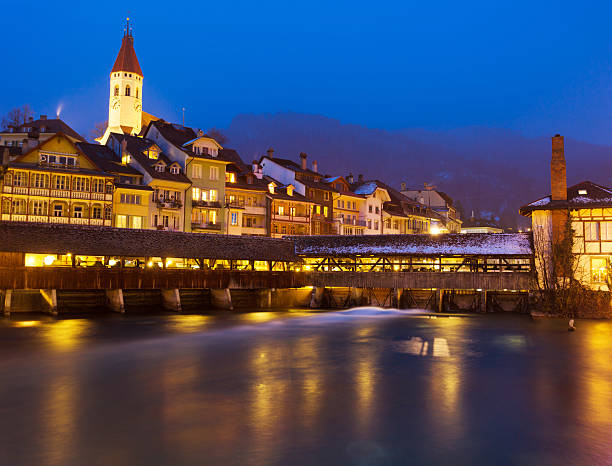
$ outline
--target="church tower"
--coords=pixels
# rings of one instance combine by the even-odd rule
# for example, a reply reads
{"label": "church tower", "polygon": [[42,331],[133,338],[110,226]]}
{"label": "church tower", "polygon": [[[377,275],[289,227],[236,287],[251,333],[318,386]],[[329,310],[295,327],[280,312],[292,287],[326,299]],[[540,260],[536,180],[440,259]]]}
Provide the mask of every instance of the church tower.
{"label": "church tower", "polygon": [[136,135],[140,133],[142,126],[142,99],[143,75],[133,45],[134,40],[128,17],[121,46],[110,75],[110,88],[109,105],[108,126],[104,135],[98,142],[105,144],[110,133],[122,133]]}

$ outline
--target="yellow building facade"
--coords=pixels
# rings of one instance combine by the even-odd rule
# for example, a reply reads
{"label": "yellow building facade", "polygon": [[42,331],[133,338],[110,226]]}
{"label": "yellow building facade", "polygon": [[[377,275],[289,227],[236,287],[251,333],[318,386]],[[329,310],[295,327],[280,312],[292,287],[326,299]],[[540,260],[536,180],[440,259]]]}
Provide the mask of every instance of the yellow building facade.
{"label": "yellow building facade", "polygon": [[1,219],[5,221],[16,221],[104,226],[112,226],[113,177],[102,170],[83,153],[68,136],[58,133],[38,146],[9,163],[2,180]]}

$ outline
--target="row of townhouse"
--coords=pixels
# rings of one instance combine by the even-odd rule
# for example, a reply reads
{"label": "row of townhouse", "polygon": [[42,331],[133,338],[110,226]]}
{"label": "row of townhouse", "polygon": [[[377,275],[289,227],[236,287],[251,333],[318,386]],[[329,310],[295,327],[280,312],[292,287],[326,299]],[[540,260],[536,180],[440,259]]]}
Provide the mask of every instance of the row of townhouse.
{"label": "row of townhouse", "polygon": [[39,140],[38,144],[6,159],[6,172],[2,178],[1,209],[2,220],[112,226],[121,228],[160,229],[194,232],[268,236],[336,234],[348,235],[425,233],[439,216],[423,205],[409,199],[381,181],[354,180],[352,176],[324,176],[318,172],[315,161],[311,170],[307,166],[307,154],[301,154],[301,164],[274,156],[273,150],[250,165],[245,164],[235,151],[223,148],[217,141],[200,131],[154,119],[139,136],[110,132],[105,145],[87,143],[60,132]]}
{"label": "row of townhouse", "polygon": [[290,235],[356,235],[428,233],[432,225],[443,220],[442,216],[422,202],[412,200],[378,180],[325,175],[319,172],[316,160],[309,169],[307,154],[301,153],[299,162],[275,156],[272,149],[250,165],[246,165],[234,150],[224,148],[212,137],[199,130],[167,122],[143,111],[143,73],[135,53],[131,28],[127,23],[120,49],[109,77],[108,125],[98,144],[90,144],[60,119],[31,119],[0,133],[3,166],[0,172],[0,214],[2,220],[93,225],[140,229],[158,229],[217,234],[281,236]]}

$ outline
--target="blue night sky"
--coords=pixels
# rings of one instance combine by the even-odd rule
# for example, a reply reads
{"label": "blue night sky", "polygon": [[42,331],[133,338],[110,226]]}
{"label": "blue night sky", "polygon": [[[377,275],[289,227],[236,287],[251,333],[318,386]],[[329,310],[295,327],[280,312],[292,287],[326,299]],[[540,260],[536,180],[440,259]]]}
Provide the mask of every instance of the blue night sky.
{"label": "blue night sky", "polygon": [[144,75],[144,110],[180,123],[182,106],[187,108],[186,124],[201,127],[227,127],[236,114],[292,111],[319,114],[370,127],[387,129],[418,128],[437,130],[476,126],[512,129],[534,138],[559,132],[584,141],[612,144],[612,36],[609,25],[612,4],[605,2],[575,2],[525,1],[497,2],[485,1],[463,2],[242,2],[131,2],[127,8],[125,2],[45,2],[27,9],[16,2],[5,5],[3,27],[5,39],[4,70],[0,77],[3,92],[0,113],[27,102],[38,113],[53,115],[62,104],[62,118],[86,136],[95,122],[107,120],[108,76],[120,45],[125,15],[132,17],[135,47]]}

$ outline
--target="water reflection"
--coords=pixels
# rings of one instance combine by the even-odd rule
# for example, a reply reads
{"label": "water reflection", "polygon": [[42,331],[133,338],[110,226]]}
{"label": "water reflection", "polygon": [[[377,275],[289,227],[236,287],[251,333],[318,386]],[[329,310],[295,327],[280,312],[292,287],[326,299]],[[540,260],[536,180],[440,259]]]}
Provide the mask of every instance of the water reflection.
{"label": "water reflection", "polygon": [[0,324],[0,351],[11,356],[1,360],[0,383],[0,439],[3,464],[203,464],[459,464],[609,464],[609,434],[612,429],[612,322],[580,322],[576,333],[568,333],[563,325],[535,323],[528,319],[495,317],[449,319],[441,317],[303,315],[296,318],[268,312],[222,316],[117,317],[101,321],[76,319],[23,325]]}

